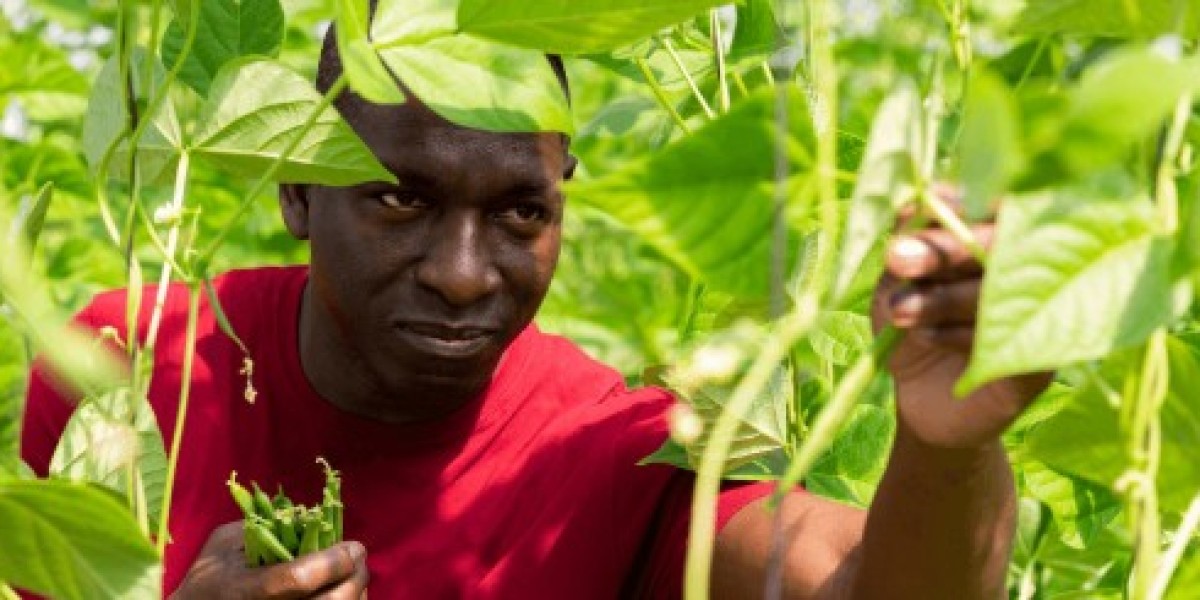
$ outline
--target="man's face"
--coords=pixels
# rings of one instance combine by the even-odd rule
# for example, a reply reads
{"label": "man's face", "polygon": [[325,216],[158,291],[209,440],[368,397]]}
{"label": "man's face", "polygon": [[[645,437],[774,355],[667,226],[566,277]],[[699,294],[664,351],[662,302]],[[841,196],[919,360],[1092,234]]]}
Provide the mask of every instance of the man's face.
{"label": "man's face", "polygon": [[507,346],[533,318],[548,289],[559,252],[563,200],[560,183],[569,170],[564,138],[556,134],[496,134],[467,129],[448,123],[417,102],[387,108],[356,101],[348,116],[353,127],[386,167],[396,175],[400,184],[367,184],[344,188],[288,188],[283,197],[284,216],[294,234],[311,240],[310,287],[305,309],[316,347],[304,349],[306,370],[337,369],[325,378],[367,378],[372,394],[407,403],[439,402],[457,404],[483,390]]}

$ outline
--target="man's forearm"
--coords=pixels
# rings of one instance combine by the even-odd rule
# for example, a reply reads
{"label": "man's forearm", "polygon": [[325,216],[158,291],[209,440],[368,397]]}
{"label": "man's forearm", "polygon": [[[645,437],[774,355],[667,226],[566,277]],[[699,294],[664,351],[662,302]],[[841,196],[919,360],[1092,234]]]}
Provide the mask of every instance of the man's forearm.
{"label": "man's forearm", "polygon": [[1011,468],[999,441],[975,450],[946,450],[925,445],[900,424],[889,464],[870,510],[851,586],[855,598],[968,600],[974,598],[998,599],[1004,595],[1006,569],[1015,525],[1016,501]]}

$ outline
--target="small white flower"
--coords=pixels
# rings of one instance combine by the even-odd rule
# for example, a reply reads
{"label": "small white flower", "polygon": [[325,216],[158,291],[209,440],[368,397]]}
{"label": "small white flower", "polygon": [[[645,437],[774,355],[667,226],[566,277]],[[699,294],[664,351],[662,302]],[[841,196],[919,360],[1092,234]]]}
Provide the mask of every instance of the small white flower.
{"label": "small white flower", "polygon": [[693,377],[704,381],[725,382],[733,378],[742,359],[741,353],[736,347],[729,345],[704,345],[692,355],[690,374]]}
{"label": "small white flower", "polygon": [[690,406],[683,404],[677,404],[671,410],[668,416],[670,435],[675,442],[685,446],[693,444],[700,440],[704,432],[704,422],[694,411]]}
{"label": "small white flower", "polygon": [[170,203],[159,206],[155,211],[153,217],[155,223],[161,225],[172,225],[179,221],[182,216],[182,212],[179,206]]}

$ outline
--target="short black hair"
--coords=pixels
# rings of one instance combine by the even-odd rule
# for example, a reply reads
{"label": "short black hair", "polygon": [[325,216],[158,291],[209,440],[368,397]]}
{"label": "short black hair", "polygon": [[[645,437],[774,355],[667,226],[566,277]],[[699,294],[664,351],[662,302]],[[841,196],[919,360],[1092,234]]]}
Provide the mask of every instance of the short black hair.
{"label": "short black hair", "polygon": [[[323,94],[327,93],[342,74],[343,69],[336,40],[336,25],[331,25],[325,35],[315,77],[315,85],[319,92]],[[554,54],[546,54],[547,58],[569,102],[570,98],[570,88],[564,64],[561,56]],[[352,110],[344,101],[344,95],[335,100],[335,104],[341,111]],[[371,0],[369,4],[370,14],[374,15],[377,0]]]}

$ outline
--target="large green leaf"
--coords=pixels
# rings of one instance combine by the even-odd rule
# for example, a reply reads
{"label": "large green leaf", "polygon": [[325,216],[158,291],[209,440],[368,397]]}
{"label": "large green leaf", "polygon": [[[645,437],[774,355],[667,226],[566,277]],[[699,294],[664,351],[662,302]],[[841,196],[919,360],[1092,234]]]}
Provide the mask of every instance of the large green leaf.
{"label": "large green leaf", "polygon": [[73,414],[60,439],[50,465],[51,476],[77,481],[100,484],[124,495],[129,488],[128,468],[131,463],[136,464],[151,523],[159,521],[167,468],[167,458],[162,435],[153,412],[146,401],[133,398],[128,388],[119,388],[98,398],[86,400]]}
{"label": "large green leaf", "polygon": [[[284,14],[279,0],[195,0],[201,3],[194,42],[179,74],[180,80],[196,90],[201,96],[205,96],[218,72],[229,61],[243,56],[254,55],[274,56],[279,52],[284,36]],[[174,65],[179,58],[187,36],[186,25],[188,18],[177,16],[169,25],[162,41],[162,57],[165,64]]]}
{"label": "large green leaf", "polygon": [[834,311],[822,314],[809,338],[810,344],[818,356],[834,365],[846,366],[852,363],[855,358],[871,348],[872,336],[870,320],[866,316],[850,312]]}
{"label": "large green leaf", "polygon": [[722,0],[556,0],[536,3],[519,0],[462,0],[458,10],[458,22],[462,30],[511,44],[553,53],[570,54],[598,53],[615,50],[643,39],[666,27],[686,20],[711,7],[723,4]]}
{"label": "large green leaf", "polygon": [[[1082,478],[1111,488],[1126,470],[1128,463],[1126,446],[1119,422],[1118,410],[1109,401],[1107,396],[1094,384],[1081,390],[1070,404],[1055,416],[1033,429],[1027,436],[1024,454],[1045,464],[1058,471]],[[1165,511],[1183,511],[1200,486],[1200,464],[1195,459],[1195,449],[1200,446],[1200,409],[1195,398],[1196,389],[1200,389],[1200,360],[1193,349],[1173,337],[1168,346],[1170,380],[1168,394],[1161,413],[1162,433],[1161,461],[1157,481],[1161,505]],[[1110,388],[1120,389],[1121,379],[1106,372],[1105,379]],[[1130,365],[1123,361],[1112,370],[1119,373]]]}
{"label": "large green leaf", "polygon": [[[118,57],[114,56],[102,68],[93,87],[84,123],[81,142],[87,159],[93,170],[100,168],[100,161],[112,144],[117,141],[126,127],[129,115],[125,108],[124,96],[128,87],[121,79]],[[138,143],[137,154],[139,176],[144,181],[152,181],[157,179],[174,164],[182,147],[180,126],[173,106],[168,98],[154,115],[140,115],[153,120],[145,129]],[[135,96],[139,106],[145,106],[156,89],[163,83],[165,73],[160,64],[155,61],[150,82],[143,81],[144,61],[153,59],[146,53],[139,50],[135,54],[131,74]],[[109,164],[109,176],[128,180],[129,141],[124,139],[116,148]]]}
{"label": "large green leaf", "polygon": [[852,287],[863,264],[893,225],[898,208],[912,199],[912,185],[920,170],[919,164],[926,138],[923,126],[925,121],[921,96],[916,87],[906,82],[898,87],[884,101],[876,114],[863,159],[850,207],[833,289],[835,298],[844,299]]}
{"label": "large green leaf", "polygon": [[123,503],[109,491],[91,486],[61,481],[0,481],[0,555],[0,579],[29,590],[62,600],[87,599],[105,600],[115,598],[146,599],[159,597],[161,572],[157,553],[139,530]]}
{"label": "large green leaf", "polygon": [[277,172],[277,179],[284,182],[348,185],[369,181],[394,181],[391,175],[332,107],[327,107],[308,131],[302,131],[306,122],[323,100],[309,82],[291,70],[271,60],[250,58],[234,61],[224,66],[213,83],[209,101],[204,107],[199,121],[201,125],[190,151],[233,173],[251,177],[261,176],[299,135],[304,135]]}
{"label": "large green leaf", "polygon": [[[411,93],[444,118],[467,127],[493,131],[554,131],[574,135],[574,125],[567,97],[549,62],[542,53],[501,44],[460,32],[455,23],[456,0],[381,0],[371,30],[372,43],[385,64]],[[360,79],[371,77],[376,81],[360,85],[375,89],[394,84],[391,76],[381,82],[382,70],[368,66],[358,71]]]}
{"label": "large green leaf", "polygon": [[1074,363],[1101,358],[1116,350],[1141,342],[1172,317],[1169,243],[1156,236],[1153,206],[1143,197],[1115,198],[1100,189],[1072,188],[1012,199],[1002,208],[994,250],[984,282],[973,357],[957,388],[963,394],[987,382],[1008,375],[1054,369]]}
{"label": "large green leaf", "polygon": [[[1017,32],[1038,35],[1057,33],[1070,33],[1109,37],[1150,37],[1161,34],[1177,32],[1193,38],[1200,33],[1200,11],[1186,1],[1168,0],[1029,0],[1015,28]],[[1184,8],[1184,14],[1180,14],[1179,8]]]}
{"label": "large green leaf", "polygon": [[379,51],[382,58],[408,89],[442,117],[466,127],[503,132],[536,131],[553,131],[574,134],[573,118],[562,86],[545,56],[535,51],[509,47],[469,35],[460,34],[428,40],[420,44],[395,46]]}
{"label": "large green leaf", "polygon": [[[672,261],[713,289],[750,297],[765,297],[769,290],[771,255],[770,231],[774,220],[776,126],[774,90],[762,90],[702,129],[655,154],[599,179],[572,184],[568,190],[571,197],[597,207],[617,219]],[[789,190],[807,177],[812,163],[813,131],[805,100],[798,91],[789,94],[789,139],[786,143],[793,175]]]}

